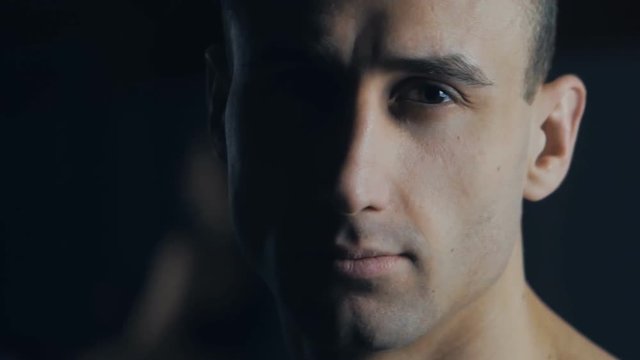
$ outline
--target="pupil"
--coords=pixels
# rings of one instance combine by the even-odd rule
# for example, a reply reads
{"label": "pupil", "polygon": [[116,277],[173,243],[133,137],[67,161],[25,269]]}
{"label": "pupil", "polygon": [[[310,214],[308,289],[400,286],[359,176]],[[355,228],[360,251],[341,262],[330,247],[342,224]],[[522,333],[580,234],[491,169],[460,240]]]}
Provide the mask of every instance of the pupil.
{"label": "pupil", "polygon": [[443,101],[446,95],[443,92],[443,91],[437,88],[433,87],[427,87],[424,94],[426,99],[430,102],[439,103]]}

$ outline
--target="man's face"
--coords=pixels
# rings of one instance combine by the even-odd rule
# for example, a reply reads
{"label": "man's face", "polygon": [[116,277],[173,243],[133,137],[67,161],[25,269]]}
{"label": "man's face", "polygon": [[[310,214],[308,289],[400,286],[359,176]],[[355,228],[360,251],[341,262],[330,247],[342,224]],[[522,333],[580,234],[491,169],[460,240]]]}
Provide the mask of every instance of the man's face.
{"label": "man's face", "polygon": [[521,204],[529,155],[532,110],[523,98],[530,26],[520,0],[366,0],[291,2],[273,0],[252,5],[230,20],[234,68],[225,117],[232,207],[238,235],[291,318],[310,341],[328,348],[359,351],[392,348],[410,344],[491,286],[504,270],[520,233]]}

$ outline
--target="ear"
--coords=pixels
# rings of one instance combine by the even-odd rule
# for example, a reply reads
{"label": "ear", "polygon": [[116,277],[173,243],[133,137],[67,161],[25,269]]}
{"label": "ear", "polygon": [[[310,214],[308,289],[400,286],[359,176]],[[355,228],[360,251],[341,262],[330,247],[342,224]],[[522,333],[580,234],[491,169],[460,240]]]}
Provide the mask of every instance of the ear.
{"label": "ear", "polygon": [[584,84],[578,77],[571,75],[565,75],[542,86],[533,104],[535,117],[532,124],[534,127],[531,133],[527,176],[524,189],[524,198],[531,201],[537,201],[546,197],[558,188],[568,173],[575,145],[579,127],[584,111],[586,100],[586,88]]}
{"label": "ear", "polygon": [[207,91],[208,119],[209,129],[213,139],[214,148],[222,161],[226,163],[226,149],[225,126],[225,113],[230,84],[230,77],[225,50],[223,46],[214,44],[207,49],[205,53],[205,57],[207,70]]}

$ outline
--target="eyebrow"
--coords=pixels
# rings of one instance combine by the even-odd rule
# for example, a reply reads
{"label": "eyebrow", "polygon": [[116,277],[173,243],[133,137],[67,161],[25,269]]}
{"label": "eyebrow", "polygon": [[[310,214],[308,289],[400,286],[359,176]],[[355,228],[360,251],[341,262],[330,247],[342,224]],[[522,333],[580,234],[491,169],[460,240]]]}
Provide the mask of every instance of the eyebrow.
{"label": "eyebrow", "polygon": [[[449,80],[470,86],[481,87],[495,85],[480,68],[462,54],[451,54],[442,56],[412,57],[388,56],[376,61],[379,67],[389,70],[423,74],[442,80]],[[283,47],[271,48],[259,57],[259,62],[286,63],[318,63],[331,64],[335,68],[339,68],[340,64],[333,48],[324,44],[303,50],[298,47]]]}
{"label": "eyebrow", "polygon": [[409,58],[393,57],[382,60],[381,67],[388,69],[425,74],[441,79],[449,79],[471,86],[491,86],[493,83],[480,68],[468,60],[464,55],[458,54],[451,54],[453,55],[426,57],[427,58]]}

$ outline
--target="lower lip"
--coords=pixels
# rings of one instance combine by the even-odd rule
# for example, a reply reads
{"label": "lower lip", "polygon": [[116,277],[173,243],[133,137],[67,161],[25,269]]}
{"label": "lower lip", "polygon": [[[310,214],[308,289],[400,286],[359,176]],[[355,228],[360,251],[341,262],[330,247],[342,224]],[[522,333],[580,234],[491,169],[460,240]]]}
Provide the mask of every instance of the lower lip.
{"label": "lower lip", "polygon": [[338,273],[351,278],[368,279],[378,277],[392,272],[408,259],[401,256],[393,255],[389,256],[381,256],[356,259],[339,259],[334,261],[334,268]]}

